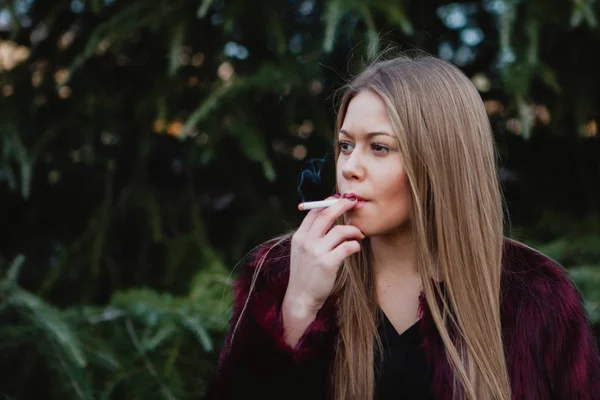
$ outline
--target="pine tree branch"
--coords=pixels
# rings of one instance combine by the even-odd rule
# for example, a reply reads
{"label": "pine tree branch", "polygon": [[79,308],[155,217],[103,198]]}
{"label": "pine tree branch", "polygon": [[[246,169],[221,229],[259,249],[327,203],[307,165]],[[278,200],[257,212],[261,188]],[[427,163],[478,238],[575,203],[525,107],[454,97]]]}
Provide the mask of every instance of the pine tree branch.
{"label": "pine tree branch", "polygon": [[156,380],[161,387],[161,391],[166,399],[171,400],[175,400],[175,398],[165,385],[161,382],[160,378],[156,370],[146,355],[145,351],[137,335],[133,326],[130,318],[126,318],[126,327],[129,335],[136,350],[143,360],[146,368],[149,372]]}
{"label": "pine tree branch", "polygon": [[85,380],[78,380],[75,376],[77,372],[84,372],[81,370],[77,371],[76,369],[79,369],[79,366],[71,364],[70,366],[68,361],[65,357],[57,343],[51,339],[49,341],[51,345],[56,357],[59,361],[62,368],[68,378],[70,383],[78,398],[83,399],[91,399],[91,389],[89,385],[90,384],[86,384]]}

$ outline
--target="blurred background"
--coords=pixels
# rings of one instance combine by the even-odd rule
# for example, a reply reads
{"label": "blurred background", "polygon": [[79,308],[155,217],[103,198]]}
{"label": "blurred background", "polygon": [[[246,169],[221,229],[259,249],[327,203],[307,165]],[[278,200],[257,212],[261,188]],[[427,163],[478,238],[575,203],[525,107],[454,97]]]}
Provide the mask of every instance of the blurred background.
{"label": "blurred background", "polygon": [[597,55],[600,50],[599,3],[594,0],[486,0],[469,2],[390,0],[195,0],[5,0],[0,3],[0,363],[0,397],[7,399],[202,399],[212,379],[231,308],[231,285],[246,254],[262,241],[296,227],[304,215],[295,209],[299,201],[320,199],[333,192],[333,137],[336,90],[381,50],[392,47],[397,51],[423,50],[456,64],[470,77],[484,99],[498,145],[507,212],[507,235],[542,251],[566,267],[581,290],[597,333],[600,320],[600,140],[598,136],[600,77]]}

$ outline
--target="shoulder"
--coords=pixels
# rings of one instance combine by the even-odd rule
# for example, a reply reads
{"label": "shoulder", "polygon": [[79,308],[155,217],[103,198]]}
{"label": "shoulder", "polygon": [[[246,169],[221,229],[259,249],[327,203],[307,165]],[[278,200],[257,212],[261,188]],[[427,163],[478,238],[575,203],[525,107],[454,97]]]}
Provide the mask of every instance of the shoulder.
{"label": "shoulder", "polygon": [[502,266],[503,280],[503,285],[507,286],[507,289],[513,290],[522,295],[527,294],[521,292],[529,292],[532,294],[549,294],[548,292],[556,290],[564,290],[568,291],[576,289],[571,281],[567,272],[559,263],[537,250],[517,241],[507,238],[504,242]]}
{"label": "shoulder", "polygon": [[549,284],[565,283],[565,279],[568,280],[566,270],[555,261],[548,256],[535,249],[517,241],[506,238],[504,241],[503,254],[503,261],[502,259],[504,280],[509,281],[506,283],[517,283],[522,282],[527,284],[531,289],[531,285],[544,287]]}
{"label": "shoulder", "polygon": [[[560,264],[544,254],[522,243],[509,239],[505,239],[503,253],[502,288],[502,301],[504,312],[513,313],[529,318],[531,323],[538,322],[546,326],[550,323],[567,319],[581,317],[583,312],[581,295],[569,276],[568,272]],[[522,312],[527,309],[530,312]]]}

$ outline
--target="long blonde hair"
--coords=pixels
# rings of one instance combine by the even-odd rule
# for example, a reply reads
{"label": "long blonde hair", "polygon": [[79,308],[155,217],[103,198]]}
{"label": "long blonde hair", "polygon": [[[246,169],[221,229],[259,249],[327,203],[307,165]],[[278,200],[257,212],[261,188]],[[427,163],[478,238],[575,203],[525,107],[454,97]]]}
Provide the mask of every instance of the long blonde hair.
{"label": "long blonde hair", "polygon": [[[414,57],[403,56],[376,62],[367,68],[346,86],[337,118],[337,131],[341,128],[349,102],[359,91],[369,89],[378,94],[384,102],[396,132],[411,190],[410,220],[425,297],[454,373],[454,397],[458,399],[511,399],[510,386],[503,346],[500,313],[500,287],[503,235],[502,197],[497,176],[496,155],[490,124],[481,98],[469,79],[452,64],[430,56],[420,55]],[[335,290],[338,297],[338,319],[340,331],[332,373],[335,400],[351,398],[372,399],[374,387],[374,337],[378,342],[375,315],[376,303],[367,242],[363,247],[363,253],[348,258],[340,272]],[[444,283],[443,293],[440,282]]]}
{"label": "long blonde hair", "polygon": [[[336,134],[341,127],[349,102],[359,91],[369,89],[378,94],[384,102],[397,135],[411,191],[410,221],[426,302],[444,345],[445,351],[454,373],[454,398],[473,400],[508,400],[512,397],[503,346],[500,313],[500,289],[503,231],[502,198],[496,171],[496,153],[489,121],[480,96],[467,77],[457,68],[451,64],[427,55],[413,57],[402,56],[373,63],[346,85],[337,118]],[[377,332],[376,313],[377,307],[372,273],[369,241],[365,239],[362,252],[346,259],[338,275],[334,290],[337,301],[337,316],[339,331],[331,374],[332,391],[335,400],[354,399],[372,399],[374,391],[374,343],[382,345]],[[284,235],[274,243],[282,243]]]}

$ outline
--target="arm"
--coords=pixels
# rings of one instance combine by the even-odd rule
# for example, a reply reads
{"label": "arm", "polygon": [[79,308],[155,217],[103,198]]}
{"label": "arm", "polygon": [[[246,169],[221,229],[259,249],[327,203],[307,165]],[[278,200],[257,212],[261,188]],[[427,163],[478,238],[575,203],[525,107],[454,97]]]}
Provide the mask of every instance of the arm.
{"label": "arm", "polygon": [[[285,339],[281,308],[287,285],[289,274],[289,240],[270,251],[255,283],[250,300],[246,304],[257,265],[271,246],[263,245],[254,259],[244,270],[234,284],[235,296],[233,314],[230,328],[221,353],[217,375],[208,397],[210,399],[267,398],[290,398],[290,394],[302,398],[312,398],[323,395],[327,389],[327,376],[335,332],[335,313],[332,302],[327,302],[307,326],[294,347],[290,346]],[[237,322],[237,330],[233,334]]]}
{"label": "arm", "polygon": [[313,321],[314,321],[319,310],[314,310],[307,307],[301,302],[298,302],[286,295],[281,306],[281,315],[284,332],[284,336],[286,343],[292,347],[295,347]]}
{"label": "arm", "polygon": [[548,314],[542,336],[544,348],[544,362],[546,366],[552,399],[591,400],[600,398],[600,359],[596,340],[583,306],[583,301],[580,294],[563,269],[555,265],[549,266],[553,273],[551,287],[546,287]]}

